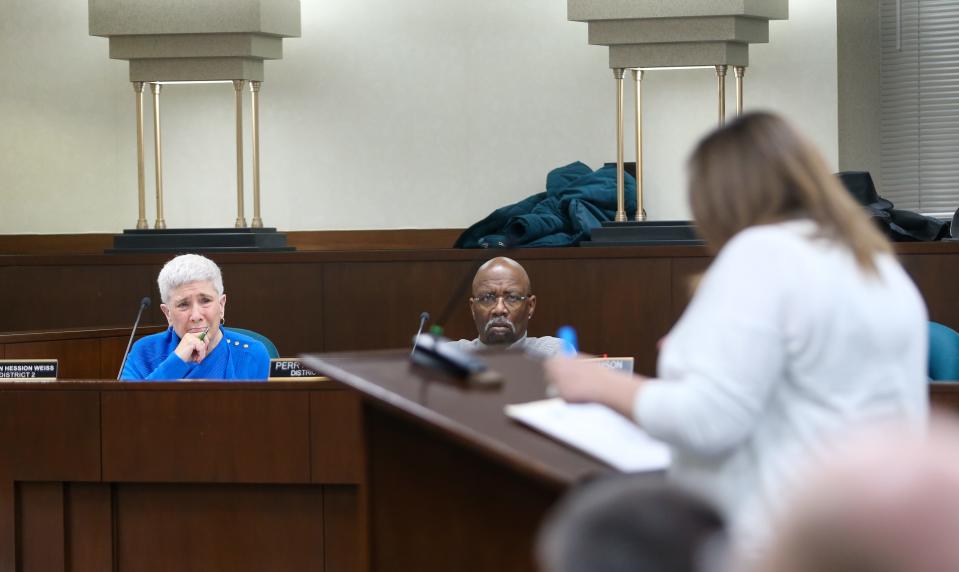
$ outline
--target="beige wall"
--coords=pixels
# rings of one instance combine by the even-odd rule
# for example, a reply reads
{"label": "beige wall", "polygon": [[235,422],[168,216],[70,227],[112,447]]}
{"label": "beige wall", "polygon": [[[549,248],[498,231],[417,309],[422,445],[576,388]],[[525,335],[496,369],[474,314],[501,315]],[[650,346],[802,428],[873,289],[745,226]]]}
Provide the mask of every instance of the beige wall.
{"label": "beige wall", "polygon": [[[262,162],[264,222],[284,230],[463,227],[483,217],[493,209],[541,191],[548,169],[579,159],[595,167],[614,157],[613,86],[605,49],[586,45],[586,25],[568,22],[562,0],[455,2],[444,0],[302,0],[302,38],[284,41],[284,60],[267,63],[262,96]],[[125,62],[108,60],[107,40],[88,36],[87,0],[33,0],[29,2],[0,2],[0,135],[0,233],[118,232],[136,221],[133,98]],[[792,118],[820,145],[832,165],[838,164],[836,0],[793,0],[788,21],[770,23],[770,44],[753,46],[746,81],[746,109],[774,109]],[[231,86],[165,87],[163,98],[166,217],[169,226],[231,226],[236,216]],[[647,211],[655,219],[686,217],[683,162],[694,141],[715,123],[714,75],[704,70],[660,72],[646,76]],[[148,196],[153,194],[152,161],[148,161]],[[247,219],[251,215],[247,173]]]}
{"label": "beige wall", "polygon": [[882,189],[880,175],[880,43],[879,0],[844,0],[837,3],[837,21],[838,109],[838,134],[839,148],[838,165],[841,170],[869,170],[878,188]]}

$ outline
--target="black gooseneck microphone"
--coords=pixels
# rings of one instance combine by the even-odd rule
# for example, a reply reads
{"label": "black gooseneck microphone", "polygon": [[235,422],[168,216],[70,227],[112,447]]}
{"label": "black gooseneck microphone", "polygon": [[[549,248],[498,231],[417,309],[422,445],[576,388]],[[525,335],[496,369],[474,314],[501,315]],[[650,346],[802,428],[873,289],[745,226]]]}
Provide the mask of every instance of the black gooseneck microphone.
{"label": "black gooseneck microphone", "polygon": [[150,297],[146,296],[141,299],[135,321],[126,347],[118,374],[116,379],[118,380],[121,378],[123,370],[125,366],[135,333],[142,315],[143,310],[151,306],[152,301]]}
{"label": "black gooseneck microphone", "polygon": [[418,329],[416,334],[414,337],[414,343],[410,355],[412,356],[416,349],[419,337],[422,332],[425,323],[430,319],[430,314],[425,311],[420,314],[420,319]]}

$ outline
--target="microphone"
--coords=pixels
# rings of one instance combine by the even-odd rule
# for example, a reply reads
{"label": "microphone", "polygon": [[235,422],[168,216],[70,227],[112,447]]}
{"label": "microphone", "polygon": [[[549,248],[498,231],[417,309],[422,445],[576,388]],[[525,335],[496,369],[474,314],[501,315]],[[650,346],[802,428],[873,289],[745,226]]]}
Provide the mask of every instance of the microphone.
{"label": "microphone", "polygon": [[428,312],[425,311],[420,314],[420,319],[418,329],[416,334],[414,337],[414,343],[410,355],[412,356],[416,350],[419,337],[422,332],[425,323],[429,320],[430,316]]}
{"label": "microphone", "polygon": [[125,366],[135,333],[142,315],[143,310],[151,306],[152,301],[150,297],[146,296],[141,299],[136,317],[121,363],[120,369],[116,379],[120,380],[123,370]]}
{"label": "microphone", "polygon": [[499,373],[490,369],[482,358],[469,352],[456,348],[444,338],[430,334],[421,334],[416,336],[415,343],[416,351],[411,354],[412,363],[431,368],[442,370],[455,377],[467,380],[481,386],[496,386],[504,381]]}

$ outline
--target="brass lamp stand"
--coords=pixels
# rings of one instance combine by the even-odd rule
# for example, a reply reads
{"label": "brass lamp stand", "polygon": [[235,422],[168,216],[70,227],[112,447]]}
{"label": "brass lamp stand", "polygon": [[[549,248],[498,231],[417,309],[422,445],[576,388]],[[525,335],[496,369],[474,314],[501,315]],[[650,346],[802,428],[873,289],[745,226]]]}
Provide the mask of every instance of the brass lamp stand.
{"label": "brass lamp stand", "polygon": [[[294,249],[286,245],[286,236],[276,232],[276,228],[265,228],[261,214],[259,96],[262,82],[254,80],[220,80],[216,81],[132,81],[135,97],[137,176],[138,218],[135,230],[128,230],[114,238],[114,248],[106,252],[210,250],[251,251],[258,250],[282,251]],[[236,152],[236,192],[237,214],[233,228],[192,229],[168,229],[164,214],[163,164],[162,159],[162,128],[160,110],[160,95],[164,86],[190,83],[231,83],[234,89]],[[150,85],[153,101],[156,217],[152,230],[146,218],[144,127],[143,92],[146,85]],[[253,218],[249,226],[245,217],[244,200],[243,97],[248,83],[251,94],[252,135]]]}
{"label": "brass lamp stand", "polygon": [[[160,116],[160,95],[163,85],[188,82],[149,82],[153,98],[153,110],[156,204],[156,219],[154,225],[155,229],[167,229],[163,209],[162,134]],[[246,228],[247,224],[244,211],[244,164],[243,141],[243,91],[247,82],[243,80],[232,80],[235,97],[236,147],[236,174],[237,214],[234,228]],[[138,211],[139,215],[136,225],[136,229],[148,229],[149,225],[146,219],[145,199],[143,90],[146,82],[134,81],[135,106],[137,135],[136,140],[136,147],[138,174]],[[252,117],[253,175],[253,211],[252,228],[263,228],[260,206],[259,97],[261,81],[250,81]]]}
{"label": "brass lamp stand", "polygon": [[[660,69],[694,69],[708,67],[716,70],[718,99],[718,125],[723,126],[726,121],[726,88],[725,81],[728,65],[717,65],[715,66],[689,66],[685,68],[633,68],[635,112],[635,127],[634,125],[636,160],[636,193],[637,209],[633,217],[634,221],[646,221],[643,192],[643,172],[642,103],[642,83],[645,72]],[[624,179],[625,175],[624,162],[624,125],[623,98],[625,68],[613,68],[615,82],[616,100],[616,128],[617,210],[614,222],[624,222],[628,220],[625,205]],[[745,66],[734,66],[736,81],[736,116],[742,115],[743,106],[743,78],[745,74]]]}

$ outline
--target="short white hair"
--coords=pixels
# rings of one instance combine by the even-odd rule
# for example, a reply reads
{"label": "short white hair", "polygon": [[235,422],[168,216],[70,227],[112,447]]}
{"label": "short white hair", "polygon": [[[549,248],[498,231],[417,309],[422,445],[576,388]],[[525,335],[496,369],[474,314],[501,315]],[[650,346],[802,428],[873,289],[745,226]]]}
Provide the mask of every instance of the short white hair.
{"label": "short white hair", "polygon": [[212,283],[218,296],[222,295],[224,290],[222,276],[220,269],[213,261],[203,256],[195,254],[185,254],[176,257],[167,262],[161,270],[157,280],[162,302],[168,304],[173,290],[191,282],[208,281]]}

